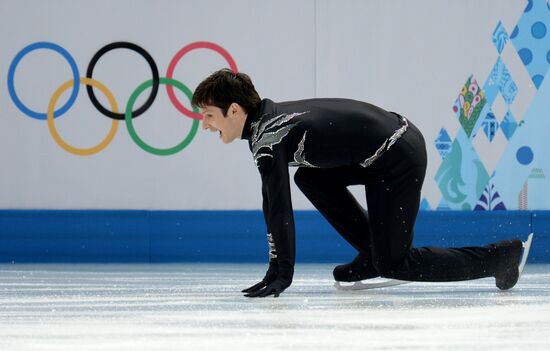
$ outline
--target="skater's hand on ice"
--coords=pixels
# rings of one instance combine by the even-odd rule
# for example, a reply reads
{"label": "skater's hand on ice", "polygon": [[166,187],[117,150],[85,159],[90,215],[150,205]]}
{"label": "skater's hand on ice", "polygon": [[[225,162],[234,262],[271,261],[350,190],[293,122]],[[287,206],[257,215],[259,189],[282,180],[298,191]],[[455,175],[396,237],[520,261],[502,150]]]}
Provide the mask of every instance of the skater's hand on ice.
{"label": "skater's hand on ice", "polygon": [[268,270],[265,276],[262,280],[262,281],[246,289],[242,290],[243,293],[254,293],[264,288],[276,280],[278,273],[278,265],[276,261],[270,261]]}
{"label": "skater's hand on ice", "polygon": [[266,284],[262,282],[255,285],[256,289],[245,294],[246,297],[266,297],[274,294],[274,297],[278,297],[283,291],[291,285],[291,282],[286,279],[278,278],[273,282],[267,285],[259,285],[261,284]]}
{"label": "skater's hand on ice", "polygon": [[265,276],[262,281],[246,289],[242,290],[246,297],[265,297],[270,295],[274,295],[274,297],[278,297],[283,291],[291,285],[293,272],[282,272],[282,274],[279,274],[279,268],[277,262],[273,260],[274,261],[270,261],[269,268]]}

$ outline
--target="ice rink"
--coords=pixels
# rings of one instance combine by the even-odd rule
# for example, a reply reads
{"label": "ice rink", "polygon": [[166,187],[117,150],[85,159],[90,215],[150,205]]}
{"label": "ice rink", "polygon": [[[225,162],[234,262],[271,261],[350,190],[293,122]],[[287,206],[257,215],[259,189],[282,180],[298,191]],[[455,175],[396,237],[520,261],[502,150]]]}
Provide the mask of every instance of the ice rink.
{"label": "ice rink", "polygon": [[243,297],[240,290],[253,284],[263,276],[266,266],[262,264],[177,264],[169,265],[0,265],[0,350],[237,350],[443,350],[550,350],[550,265],[528,265],[518,285],[509,292],[498,291],[492,279],[455,283],[417,283],[369,291],[344,292],[333,289],[332,264],[297,264],[294,284],[278,298],[251,299]]}

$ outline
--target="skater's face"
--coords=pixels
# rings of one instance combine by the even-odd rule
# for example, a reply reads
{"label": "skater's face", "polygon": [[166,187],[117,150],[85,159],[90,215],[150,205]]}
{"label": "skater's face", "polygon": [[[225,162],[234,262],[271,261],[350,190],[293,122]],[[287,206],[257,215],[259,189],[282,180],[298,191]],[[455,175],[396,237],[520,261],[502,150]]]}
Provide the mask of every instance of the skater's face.
{"label": "skater's face", "polygon": [[222,111],[219,107],[206,105],[206,106],[201,107],[200,112],[202,114],[203,118],[202,126],[204,130],[208,130],[219,133],[219,138],[226,144],[230,143],[236,139],[241,137],[246,119],[246,114],[240,105],[234,103],[229,106],[226,116],[224,116]]}

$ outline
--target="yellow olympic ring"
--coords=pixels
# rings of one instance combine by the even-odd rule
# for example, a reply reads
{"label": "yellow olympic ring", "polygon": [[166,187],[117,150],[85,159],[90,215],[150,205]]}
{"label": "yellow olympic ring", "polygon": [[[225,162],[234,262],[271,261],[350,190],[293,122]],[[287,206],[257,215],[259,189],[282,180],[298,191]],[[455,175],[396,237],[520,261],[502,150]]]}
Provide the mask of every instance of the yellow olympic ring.
{"label": "yellow olympic ring", "polygon": [[[61,94],[70,88],[74,86],[74,80],[71,79],[60,86],[53,94],[49,103],[47,111],[47,120],[50,133],[58,145],[67,151],[76,155],[85,156],[92,155],[99,152],[110,144],[114,137],[117,131],[119,122],[118,120],[113,119],[111,129],[105,138],[97,145],[90,148],[78,148],[70,145],[63,140],[55,128],[54,115],[55,106]],[[118,107],[113,95],[107,87],[98,81],[91,78],[81,77],[79,84],[82,84],[92,86],[100,90],[107,98],[114,113],[118,113]]]}

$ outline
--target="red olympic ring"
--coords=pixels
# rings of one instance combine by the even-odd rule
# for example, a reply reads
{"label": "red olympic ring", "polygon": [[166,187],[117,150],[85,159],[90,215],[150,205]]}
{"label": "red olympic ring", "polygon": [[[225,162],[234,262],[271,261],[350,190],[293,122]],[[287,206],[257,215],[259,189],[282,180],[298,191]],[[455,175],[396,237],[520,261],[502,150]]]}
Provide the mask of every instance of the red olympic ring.
{"label": "red olympic ring", "polygon": [[[212,50],[220,54],[227,62],[234,73],[238,73],[237,67],[235,62],[229,53],[219,45],[209,42],[201,41],[203,42],[196,42],[189,44],[178,51],[176,55],[172,59],[167,69],[166,78],[172,79],[175,67],[184,55],[193,50],[202,48]],[[169,85],[166,85],[167,93],[171,102],[180,112],[189,117],[196,119],[202,119],[202,115],[192,111],[183,106],[176,97],[174,91],[173,86]]]}

